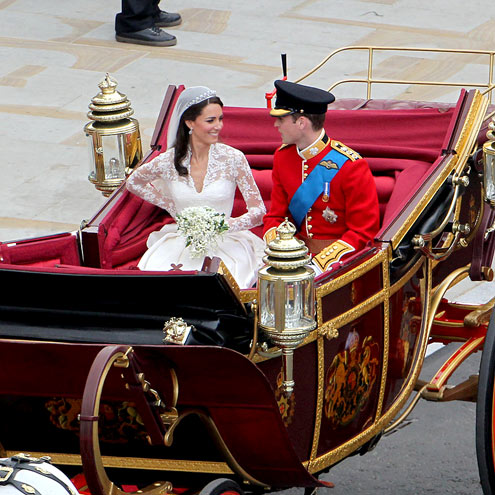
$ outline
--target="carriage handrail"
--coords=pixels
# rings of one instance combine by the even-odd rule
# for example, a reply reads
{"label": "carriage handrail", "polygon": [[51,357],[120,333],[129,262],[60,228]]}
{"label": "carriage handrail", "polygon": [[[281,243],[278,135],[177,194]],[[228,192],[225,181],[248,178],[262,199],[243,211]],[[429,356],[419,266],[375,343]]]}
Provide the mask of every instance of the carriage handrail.
{"label": "carriage handrail", "polygon": [[[293,82],[299,83],[317,71],[332,58],[339,53],[346,51],[368,51],[367,78],[352,78],[339,80],[331,85],[328,89],[329,92],[339,85],[349,83],[362,83],[367,85],[366,98],[370,100],[372,92],[372,86],[378,84],[392,84],[411,85],[434,86],[468,87],[475,88],[486,88],[489,90],[493,87],[494,83],[495,51],[491,50],[461,49],[435,48],[405,47],[385,46],[346,46],[333,51],[328,55],[318,64],[305,74]],[[384,52],[386,51],[420,52],[435,53],[443,53],[477,55],[475,56],[486,55],[489,59],[489,70],[487,82],[454,82],[430,80],[432,81],[397,79],[382,79],[373,77],[373,70],[374,54],[377,52]]]}

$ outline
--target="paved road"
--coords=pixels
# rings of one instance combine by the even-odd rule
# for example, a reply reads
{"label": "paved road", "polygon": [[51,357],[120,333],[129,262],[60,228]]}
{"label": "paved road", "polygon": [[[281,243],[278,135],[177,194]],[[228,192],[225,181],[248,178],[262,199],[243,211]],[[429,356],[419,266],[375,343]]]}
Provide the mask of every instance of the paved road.
{"label": "paved road", "polygon": [[[475,495],[482,495],[477,466],[475,447],[475,404],[462,402],[436,403],[421,400],[409,417],[410,424],[382,439],[375,449],[366,455],[353,457],[345,460],[321,478],[335,483],[334,489],[319,489],[318,495],[367,495],[371,494],[390,495],[438,495],[442,494]],[[452,351],[452,344],[427,358],[422,373],[422,379],[430,378]],[[467,360],[453,377],[452,384],[456,383],[479,371],[480,352]],[[292,489],[283,493],[293,495],[303,493],[302,489]]]}

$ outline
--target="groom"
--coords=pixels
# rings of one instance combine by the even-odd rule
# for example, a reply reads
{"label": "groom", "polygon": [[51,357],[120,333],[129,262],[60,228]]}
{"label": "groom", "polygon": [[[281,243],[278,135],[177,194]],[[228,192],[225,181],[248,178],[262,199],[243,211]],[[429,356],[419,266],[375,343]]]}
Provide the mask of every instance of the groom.
{"label": "groom", "polygon": [[275,106],[269,113],[276,119],[274,124],[281,134],[283,145],[275,152],[272,173],[273,185],[270,211],[264,216],[264,238],[267,243],[275,237],[277,227],[287,216],[296,226],[299,238],[303,240],[314,255],[313,262],[321,271],[325,271],[348,255],[363,248],[368,241],[372,240],[379,227],[379,208],[375,184],[367,162],[358,153],[326,135],[324,124],[328,105],[334,101],[334,96],[327,91],[286,81],[274,81],[277,92]]}

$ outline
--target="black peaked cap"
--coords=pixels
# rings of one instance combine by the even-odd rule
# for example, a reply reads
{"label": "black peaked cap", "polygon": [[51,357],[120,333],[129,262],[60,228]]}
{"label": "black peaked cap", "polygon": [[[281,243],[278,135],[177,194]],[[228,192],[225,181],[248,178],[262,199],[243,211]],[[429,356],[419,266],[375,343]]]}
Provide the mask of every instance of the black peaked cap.
{"label": "black peaked cap", "polygon": [[274,83],[277,91],[275,104],[274,108],[270,111],[270,115],[277,117],[287,115],[294,113],[321,114],[326,113],[328,104],[332,103],[335,99],[334,95],[327,91],[321,89],[303,85],[283,80],[278,80]]}

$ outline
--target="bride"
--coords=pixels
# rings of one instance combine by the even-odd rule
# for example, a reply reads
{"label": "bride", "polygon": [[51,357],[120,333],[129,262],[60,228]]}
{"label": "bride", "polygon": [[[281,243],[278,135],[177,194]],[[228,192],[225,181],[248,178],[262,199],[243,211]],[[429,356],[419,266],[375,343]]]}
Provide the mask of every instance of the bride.
{"label": "bride", "polygon": [[[243,153],[227,145],[218,142],[223,123],[223,103],[213,90],[200,86],[187,88],[180,94],[169,124],[167,138],[168,150],[135,170],[126,182],[128,190],[147,201],[165,209],[175,219],[186,207],[209,207],[224,215],[229,228],[219,239],[216,244],[209,247],[206,255],[221,258],[241,288],[251,287],[256,280],[257,270],[261,267],[265,242],[248,230],[261,224],[266,210],[248,163]],[[185,239],[178,231],[176,223],[166,225],[159,231],[151,233],[147,242],[148,249],[137,266],[142,270],[165,271],[178,268],[182,270],[200,270],[204,259],[195,257]],[[247,212],[236,218],[231,217],[235,193],[237,186],[241,192],[247,207]]]}

